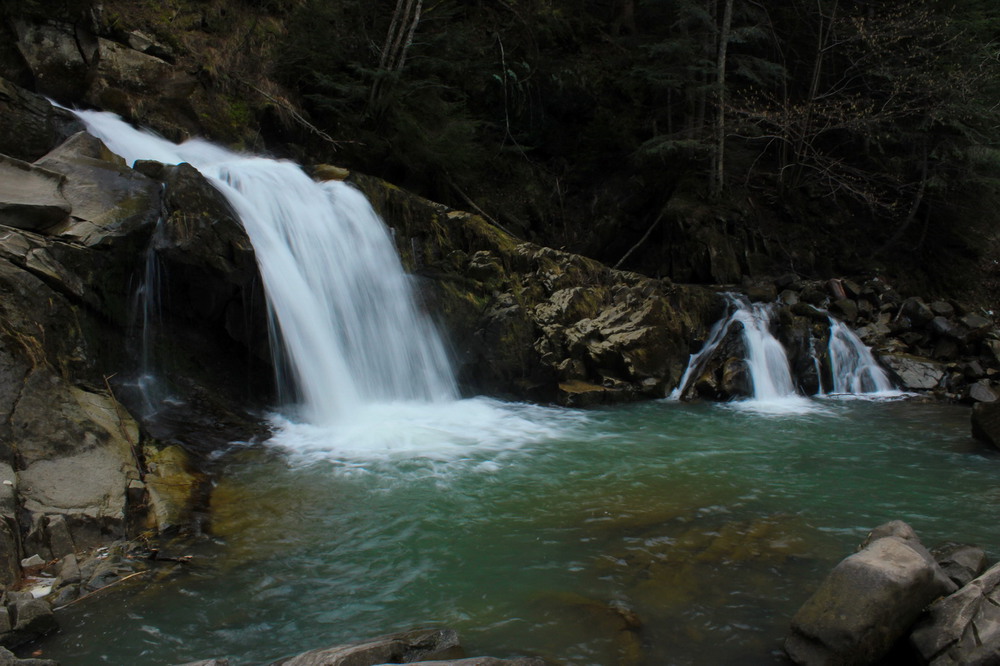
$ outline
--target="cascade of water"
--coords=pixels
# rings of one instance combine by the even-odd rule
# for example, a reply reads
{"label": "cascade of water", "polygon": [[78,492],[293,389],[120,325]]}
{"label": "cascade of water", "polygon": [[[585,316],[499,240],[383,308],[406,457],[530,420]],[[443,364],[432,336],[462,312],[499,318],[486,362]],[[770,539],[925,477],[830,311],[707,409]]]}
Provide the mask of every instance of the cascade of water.
{"label": "cascade of water", "polygon": [[138,159],[152,159],[169,164],[189,162],[219,189],[238,213],[254,247],[271,312],[284,349],[276,358],[287,358],[303,404],[304,416],[314,424],[339,421],[363,404],[375,402],[452,400],[458,394],[442,343],[427,318],[417,308],[406,276],[386,228],[360,191],[340,182],[316,183],[292,163],[236,154],[203,141],[192,140],[179,145],[131,127],[112,114],[83,111],[77,113],[89,130],[130,163]]}
{"label": "cascade of water", "polygon": [[[786,350],[770,331],[773,304],[750,303],[738,295],[726,294],[729,310],[712,328],[703,348],[692,356],[678,386],[670,395],[670,399],[679,399],[693,379],[700,375],[735,321],[741,324],[747,364],[753,384],[753,400],[768,401],[794,396],[796,392]],[[871,352],[846,324],[829,316],[830,328],[828,351],[834,394],[864,394],[889,392],[894,388],[887,375],[876,362]],[[809,350],[819,381],[818,395],[825,394],[815,340],[810,337]]]}
{"label": "cascade of water", "polygon": [[885,372],[876,362],[870,350],[849,327],[842,322],[830,317],[829,355],[833,382],[833,393],[845,394],[876,393],[891,391],[894,387]]}
{"label": "cascade of water", "polygon": [[772,304],[754,303],[738,308],[732,317],[743,324],[743,338],[747,352],[746,360],[753,383],[753,399],[758,400],[772,400],[795,395],[796,391],[785,349],[770,331]]}

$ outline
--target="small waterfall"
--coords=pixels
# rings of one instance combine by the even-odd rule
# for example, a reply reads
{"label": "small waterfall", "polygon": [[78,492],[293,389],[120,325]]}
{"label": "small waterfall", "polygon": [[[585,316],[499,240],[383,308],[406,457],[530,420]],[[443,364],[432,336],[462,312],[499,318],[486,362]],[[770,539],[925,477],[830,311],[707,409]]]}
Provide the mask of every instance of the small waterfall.
{"label": "small waterfall", "polygon": [[[714,324],[702,349],[692,356],[678,386],[670,395],[670,399],[681,399],[694,381],[709,369],[718,348],[737,321],[741,326],[741,336],[745,351],[745,360],[752,384],[752,401],[764,403],[785,400],[796,397],[797,393],[786,349],[771,331],[774,304],[750,303],[744,297],[734,294],[725,294],[729,307],[727,314]],[[886,373],[876,362],[871,352],[846,324],[829,316],[830,327],[827,354],[833,386],[830,394],[883,394],[895,390]],[[823,384],[821,367],[823,360],[818,352],[815,338],[809,338],[808,352],[819,379],[818,395],[826,395]]]}
{"label": "small waterfall", "polygon": [[786,352],[781,343],[775,338],[770,329],[773,304],[755,303],[747,307],[741,307],[734,312],[733,319],[743,324],[743,338],[747,351],[747,362],[753,383],[753,399],[758,400],[773,400],[795,395],[796,392]]}
{"label": "small waterfall", "polygon": [[853,394],[882,393],[894,390],[892,383],[883,369],[877,364],[870,350],[849,327],[830,316],[829,356],[833,381],[833,394]]}
{"label": "small waterfall", "polygon": [[140,398],[142,415],[147,416],[154,413],[165,394],[158,381],[153,348],[158,326],[161,320],[161,266],[155,247],[155,240],[160,232],[163,222],[161,218],[157,223],[146,251],[142,280],[133,293],[131,333],[130,337],[138,344],[137,354],[139,361],[138,373],[132,382]]}
{"label": "small waterfall", "polygon": [[203,141],[193,140],[178,145],[131,127],[112,114],[83,111],[76,113],[92,133],[129,162],[148,158],[168,164],[187,162],[201,171],[237,211],[254,247],[281,351],[275,354],[276,363],[288,360],[306,420],[318,424],[338,422],[368,403],[453,400],[458,394],[444,347],[432,325],[415,304],[408,277],[403,270],[386,227],[360,192],[341,182],[314,183],[296,164],[233,153]]}
{"label": "small waterfall", "polygon": [[796,394],[786,353],[783,347],[770,331],[773,305],[761,303],[750,303],[741,295],[726,293],[725,297],[729,306],[727,314],[714,324],[702,349],[690,357],[688,365],[677,388],[670,395],[670,399],[679,399],[694,379],[701,375],[718,347],[730,331],[733,324],[741,324],[742,337],[746,351],[746,361],[753,386],[753,399],[758,400],[771,400]]}

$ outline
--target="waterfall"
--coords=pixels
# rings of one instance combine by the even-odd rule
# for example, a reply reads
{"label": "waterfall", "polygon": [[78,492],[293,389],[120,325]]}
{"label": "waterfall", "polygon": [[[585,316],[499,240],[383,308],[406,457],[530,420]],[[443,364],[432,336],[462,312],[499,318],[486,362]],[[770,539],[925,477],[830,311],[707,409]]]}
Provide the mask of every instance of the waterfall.
{"label": "waterfall", "polygon": [[[794,398],[797,394],[786,349],[771,331],[774,304],[749,303],[744,297],[734,294],[725,294],[729,307],[726,315],[713,325],[702,349],[691,357],[679,384],[670,395],[670,399],[680,399],[696,379],[704,374],[712,362],[718,348],[736,323],[741,324],[741,336],[745,351],[745,361],[752,383],[752,401],[760,403],[779,402]],[[833,384],[831,394],[885,394],[895,389],[885,372],[877,363],[870,350],[847,325],[831,316],[827,354]],[[809,337],[808,351],[819,378],[819,395],[825,395],[820,366],[822,362],[817,352],[816,338]]]}
{"label": "waterfall", "polygon": [[746,360],[753,383],[753,399],[765,401],[788,397],[796,394],[787,355],[783,346],[770,331],[773,304],[755,303],[745,307],[740,307],[733,314],[734,320],[743,323],[743,338],[747,352]]}
{"label": "waterfall", "polygon": [[408,276],[404,272],[387,229],[361,192],[341,182],[316,183],[293,163],[234,153],[197,139],[178,145],[131,127],[112,114],[82,111],[76,113],[91,132],[130,163],[143,158],[174,165],[186,161],[199,170],[227,199],[238,214],[253,245],[276,332],[283,348],[274,353],[277,364],[286,358],[302,404],[303,416],[315,425],[345,420],[363,405],[374,403],[451,401],[458,393],[442,342],[428,319],[416,306]]}
{"label": "waterfall", "polygon": [[877,364],[870,350],[857,336],[853,331],[842,322],[830,317],[829,356],[833,381],[833,394],[846,394],[881,393],[892,391],[894,387],[883,369]]}

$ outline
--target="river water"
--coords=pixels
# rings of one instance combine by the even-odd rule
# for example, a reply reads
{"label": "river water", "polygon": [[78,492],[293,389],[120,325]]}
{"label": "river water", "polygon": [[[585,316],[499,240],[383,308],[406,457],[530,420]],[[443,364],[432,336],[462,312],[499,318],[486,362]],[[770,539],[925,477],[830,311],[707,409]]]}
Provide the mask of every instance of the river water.
{"label": "river water", "polygon": [[364,429],[338,431],[287,422],[275,442],[235,452],[214,495],[210,535],[187,552],[195,558],[146,590],[108,592],[60,612],[66,631],[41,646],[46,656],[74,664],[170,664],[227,655],[238,664],[261,664],[302,651],[420,626],[453,626],[472,654],[546,656],[565,664],[781,664],[780,646],[789,618],[833,565],[854,550],[870,528],[894,518],[909,521],[928,546],[951,540],[981,544],[994,558],[1000,554],[1000,457],[978,448],[969,435],[967,408],[909,401],[811,400],[803,413],[770,414],[723,404],[688,404],[666,401],[584,412],[472,400],[423,409],[401,406],[376,409]]}

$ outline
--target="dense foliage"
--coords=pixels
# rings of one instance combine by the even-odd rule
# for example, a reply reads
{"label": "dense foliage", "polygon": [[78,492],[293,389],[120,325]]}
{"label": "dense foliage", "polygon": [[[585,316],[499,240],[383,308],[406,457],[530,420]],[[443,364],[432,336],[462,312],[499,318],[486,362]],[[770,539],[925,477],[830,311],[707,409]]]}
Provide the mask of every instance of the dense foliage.
{"label": "dense foliage", "polygon": [[[912,0],[755,2],[748,0],[502,0],[495,2],[377,0],[373,2],[309,0],[294,12],[280,56],[279,77],[300,94],[313,120],[342,142],[337,157],[456,205],[474,202],[514,230],[614,261],[656,221],[671,197],[685,196],[715,205],[718,214],[805,223],[820,210],[838,234],[868,238],[864,253],[853,251],[855,263],[905,254],[917,262],[943,242],[966,252],[983,216],[993,219],[998,133],[995,103],[1000,86],[995,37],[1000,26],[1000,10],[986,0],[940,3]],[[657,271],[657,234],[631,260],[642,269]]]}

